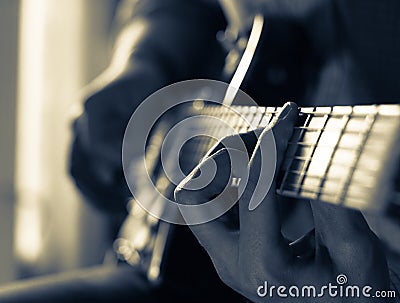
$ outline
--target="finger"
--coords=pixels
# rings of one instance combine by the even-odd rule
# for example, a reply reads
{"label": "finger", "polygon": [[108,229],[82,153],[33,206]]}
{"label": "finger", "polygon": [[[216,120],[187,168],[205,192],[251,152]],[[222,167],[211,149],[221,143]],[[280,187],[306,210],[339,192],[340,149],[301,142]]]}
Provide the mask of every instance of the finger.
{"label": "finger", "polygon": [[[273,126],[272,130],[267,130],[263,132],[251,159],[249,181],[239,202],[240,224],[240,238],[243,249],[246,247],[252,252],[255,258],[269,259],[274,263],[277,258],[283,260],[288,254],[288,244],[281,234],[281,224],[278,201],[275,191],[275,162],[268,161],[268,157],[273,158],[270,153],[276,152],[277,158],[277,165],[280,165],[288,141],[292,133],[293,127],[297,119],[298,111],[297,106],[293,103],[287,103],[280,113],[278,121]],[[258,202],[254,208],[252,204],[255,201]],[[273,138],[276,138],[275,142],[276,146],[273,143]]]}
{"label": "finger", "polygon": [[[213,201],[212,207],[204,207],[193,209],[195,214],[191,213],[191,218],[194,215],[198,217],[200,221],[208,221],[203,218],[213,217],[224,207],[226,203],[231,203],[233,197],[230,197],[230,193],[224,190],[229,183],[229,179],[231,163],[227,149],[221,149],[213,155],[202,161],[188,177],[179,184],[174,193],[176,202],[185,205],[197,205]],[[206,223],[194,225],[189,225],[192,231],[213,260],[216,266],[225,266],[222,264],[229,264],[228,268],[233,268],[236,259],[237,243],[237,233],[233,232],[221,220],[212,220]],[[207,172],[215,169],[218,173],[206,187],[192,190],[195,186],[193,184],[193,178],[200,174],[209,178],[212,174]],[[222,270],[227,272],[227,269]],[[185,212],[183,216],[185,219]]]}
{"label": "finger", "polygon": [[350,268],[359,263],[361,256],[368,254],[367,252],[374,253],[370,250],[377,241],[376,237],[371,230],[360,211],[349,209],[335,205],[315,201],[311,203],[314,218],[314,222],[316,233],[316,255],[319,259],[323,258],[324,251],[328,252],[332,262],[345,268]]}

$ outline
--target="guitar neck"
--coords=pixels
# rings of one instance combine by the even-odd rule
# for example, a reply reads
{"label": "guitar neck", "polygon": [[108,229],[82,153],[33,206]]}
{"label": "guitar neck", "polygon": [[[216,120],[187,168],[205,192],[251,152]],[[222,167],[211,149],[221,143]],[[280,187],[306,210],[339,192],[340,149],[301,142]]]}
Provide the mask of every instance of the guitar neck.
{"label": "guitar neck", "polygon": [[[400,209],[400,171],[399,167],[400,149],[400,105],[381,105],[377,106],[314,107],[302,108],[287,149],[282,166],[278,174],[277,193],[286,197],[312,199],[353,208],[381,213]],[[175,136],[179,137],[192,138],[177,151],[173,145],[169,146],[170,157],[166,168],[172,174],[180,167],[186,176],[217,141],[232,133],[242,133],[268,126],[279,112],[280,108],[271,107],[239,106],[226,107],[219,105],[195,101],[189,107],[184,106],[181,111],[172,113],[170,118],[159,120],[146,150],[146,165],[148,172],[138,171],[142,175],[147,173],[151,175],[159,193],[172,199],[172,194],[176,184],[170,180],[163,167],[159,165],[161,148],[166,135],[171,128],[175,119],[179,121],[186,117],[203,116],[196,125],[179,129],[183,132]],[[115,244],[117,255],[131,264],[142,264],[150,280],[155,281],[160,279],[163,258],[167,243],[171,225],[157,219],[164,211],[164,204],[155,199],[154,188],[149,189],[140,183],[142,179],[139,174],[137,187],[141,189],[141,195],[135,197],[142,201],[141,207],[132,200],[129,216],[121,228],[119,238]],[[151,215],[142,209],[142,205],[147,206],[147,210],[151,209]],[[392,212],[393,216],[398,216],[400,212]],[[177,164],[176,152],[180,153]]]}
{"label": "guitar neck", "polygon": [[[396,178],[399,174],[399,167],[400,139],[399,135],[400,125],[400,105],[370,105],[366,106],[346,106],[301,108],[298,122],[291,137],[283,164],[278,176],[278,182],[277,193],[287,197],[313,199],[363,210],[384,211],[392,197],[396,192]],[[220,119],[237,132],[241,133],[267,126],[279,112],[280,108],[270,107],[258,107],[234,106],[230,109],[214,105],[194,106],[190,114],[202,114]],[[228,131],[222,127],[214,128],[214,136],[221,139]],[[212,142],[204,143],[196,147],[202,155],[212,146]],[[204,128],[213,128],[212,124],[206,124]]]}

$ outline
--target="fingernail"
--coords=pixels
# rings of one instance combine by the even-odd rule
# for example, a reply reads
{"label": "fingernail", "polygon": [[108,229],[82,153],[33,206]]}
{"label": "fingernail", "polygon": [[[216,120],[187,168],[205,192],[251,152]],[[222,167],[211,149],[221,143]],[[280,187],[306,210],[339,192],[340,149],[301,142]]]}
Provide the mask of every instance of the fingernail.
{"label": "fingernail", "polygon": [[287,102],[283,107],[280,113],[279,114],[278,119],[281,120],[285,119],[288,116],[292,109],[291,103],[289,102]]}

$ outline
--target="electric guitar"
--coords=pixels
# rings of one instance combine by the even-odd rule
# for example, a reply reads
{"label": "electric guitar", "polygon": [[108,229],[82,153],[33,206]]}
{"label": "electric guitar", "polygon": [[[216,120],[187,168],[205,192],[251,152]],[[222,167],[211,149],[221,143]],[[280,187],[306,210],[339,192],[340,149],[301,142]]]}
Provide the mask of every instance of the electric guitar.
{"label": "electric guitar", "polygon": [[[400,105],[364,105],[358,106],[310,107],[301,109],[298,121],[288,146],[283,164],[278,174],[277,194],[288,197],[301,199],[305,198],[362,210],[395,215],[400,215]],[[222,121],[237,133],[243,133],[259,128],[266,128],[280,110],[275,107],[238,106],[223,106],[209,103],[205,100],[194,100],[165,115],[156,125],[148,142],[145,158],[147,172],[137,172],[137,186],[142,192],[141,197],[148,197],[148,204],[155,204],[152,213],[162,214],[164,210],[154,197],[154,188],[148,188],[141,183],[140,173],[150,173],[153,182],[159,193],[171,199],[176,185],[170,180],[161,163],[161,148],[165,137],[173,126],[184,118],[199,115],[204,115]],[[181,228],[161,220],[147,212],[133,199],[129,205],[129,214],[121,228],[119,236],[114,245],[115,250],[119,258],[135,266],[141,266],[151,282],[160,283],[165,273],[174,269],[171,250],[176,244]],[[179,153],[179,163],[176,163],[176,154],[172,153],[170,159],[164,159],[170,165],[178,167],[187,175],[215,143],[219,139],[230,133],[227,128],[214,125],[210,123],[200,123],[195,127],[187,130],[188,137],[208,131],[214,138],[199,136],[187,142]],[[254,47],[249,47],[249,39],[236,38],[226,61],[225,74],[230,74],[244,66],[242,73],[232,77],[238,88],[250,65],[241,64],[247,49],[252,49],[254,56]],[[235,98],[227,95],[228,100]]]}
{"label": "electric guitar", "polygon": [[[382,213],[400,214],[400,105],[364,105],[362,106],[345,106],[301,108],[298,122],[289,143],[284,161],[278,176],[277,193],[286,197],[311,199],[366,211]],[[148,169],[152,170],[154,183],[159,191],[164,195],[171,198],[176,184],[171,183],[160,165],[160,150],[165,135],[174,124],[174,120],[196,115],[203,115],[216,118],[226,123],[226,127],[217,127],[211,123],[199,123],[198,127],[188,129],[189,135],[200,134],[207,130],[216,139],[222,139],[232,129],[241,133],[268,126],[280,109],[272,107],[238,106],[226,107],[197,100],[182,107],[178,113],[174,112],[174,119],[166,117],[160,121],[149,142],[146,154],[146,161]],[[169,239],[174,229],[174,225],[159,220],[144,210],[133,200],[130,206],[130,213],[121,230],[120,236],[115,243],[118,255],[129,263],[143,266],[150,280],[157,281],[161,278],[164,259]],[[182,148],[178,164],[187,175],[215,143],[215,139],[200,136],[189,142]],[[174,154],[169,161],[176,161]],[[154,196],[149,192],[149,198]]]}

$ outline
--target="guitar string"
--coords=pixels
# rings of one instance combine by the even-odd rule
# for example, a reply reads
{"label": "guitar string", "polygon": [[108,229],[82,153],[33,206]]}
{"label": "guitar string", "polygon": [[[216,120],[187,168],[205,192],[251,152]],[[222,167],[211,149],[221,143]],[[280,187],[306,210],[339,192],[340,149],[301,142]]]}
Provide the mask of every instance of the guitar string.
{"label": "guitar string", "polygon": [[[371,117],[369,114],[366,118],[366,119],[369,123],[368,130],[363,138],[361,144],[361,148],[362,146],[360,153],[358,153],[351,166],[355,168],[351,168],[350,173],[347,180],[346,180],[340,200],[344,202],[348,191],[351,184],[351,179],[352,181],[356,168],[356,167],[361,158],[362,150],[368,138],[368,136],[378,116],[378,113],[375,113],[375,115]],[[372,120],[367,119],[372,117]]]}
{"label": "guitar string", "polygon": [[[343,118],[343,117],[347,118],[347,122],[354,116],[350,114],[345,115],[341,114],[331,115],[325,114],[320,116],[325,117],[326,117],[325,122],[324,124],[328,123],[330,116]],[[308,189],[306,185],[304,183],[305,178],[309,178],[312,177],[308,174],[308,170],[307,168],[304,172],[303,180],[297,187],[301,189],[302,187],[304,190]],[[326,129],[325,127],[318,128],[314,127],[314,128],[302,126],[298,127],[296,127],[296,129],[307,130],[314,129],[312,130],[317,130],[322,133],[322,131]],[[296,142],[292,142],[290,143],[295,143],[298,145],[302,144],[300,143],[308,144],[315,147],[318,146],[321,136],[319,136],[317,142],[311,144],[304,142],[300,141]],[[339,142],[345,132],[347,134],[351,131],[345,131],[346,125],[344,125],[341,129],[343,134],[339,135],[337,142],[338,140]],[[323,186],[319,186],[315,187],[314,185],[314,191],[319,194],[321,193],[321,189],[323,189]],[[328,164],[325,169],[324,175],[327,176],[326,175],[328,171],[332,165]],[[310,115],[310,113],[306,113],[311,116],[311,122],[313,117],[315,117],[315,115]],[[364,118],[369,115],[357,115]],[[321,180],[325,180],[327,178],[321,177],[323,178],[318,178]],[[313,157],[311,156],[308,160],[312,161]],[[274,111],[272,113],[276,113],[279,111]],[[359,130],[358,132],[353,133],[360,134]],[[252,116],[253,120],[256,117]],[[263,119],[263,117],[261,117],[261,122]],[[315,190],[316,187],[319,190]],[[288,171],[291,172],[291,170]]]}

